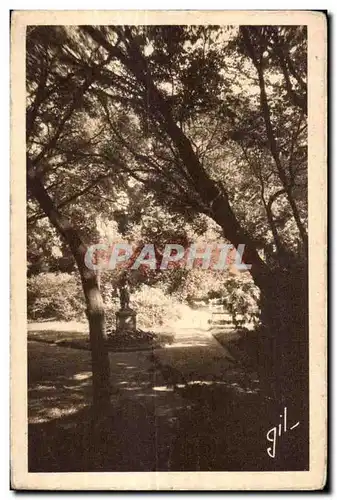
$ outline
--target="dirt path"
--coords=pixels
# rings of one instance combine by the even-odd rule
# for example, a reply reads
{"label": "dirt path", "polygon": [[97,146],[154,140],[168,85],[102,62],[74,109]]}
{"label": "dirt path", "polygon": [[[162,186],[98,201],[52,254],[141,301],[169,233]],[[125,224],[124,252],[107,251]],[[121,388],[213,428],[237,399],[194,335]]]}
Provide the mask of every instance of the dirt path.
{"label": "dirt path", "polygon": [[[111,377],[113,392],[111,397],[112,409],[111,420],[103,442],[100,457],[102,470],[168,470],[177,417],[180,411],[188,408],[189,402],[167,386],[162,374],[155,366],[148,352],[130,352],[128,353],[110,353]],[[74,430],[80,420],[84,422],[87,418],[86,413],[91,403],[91,387],[90,352],[38,342],[28,342],[28,404],[30,448],[30,471],[58,471],[76,470],[79,463],[77,447],[84,438]],[[59,450],[67,440],[71,441],[64,452]],[[83,447],[89,449],[89,444]]]}
{"label": "dirt path", "polygon": [[218,380],[224,380],[227,372],[237,365],[237,363],[228,350],[219,344],[215,339],[211,333],[206,330],[186,329],[182,329],[178,332],[175,332],[174,342],[164,349],[156,349],[154,354],[166,379],[171,374],[176,381],[183,384],[208,382]]}
{"label": "dirt path", "polygon": [[[86,421],[86,413],[91,401],[91,387],[90,352],[33,341],[28,342],[28,384],[30,456],[30,471],[114,470],[119,471],[184,470],[217,470],[213,467],[230,467],[227,463],[222,465],[222,452],[217,451],[217,447],[236,447],[236,443],[227,442],[231,433],[226,432],[225,445],[220,435],[228,418],[227,386],[240,388],[237,379],[237,366],[230,354],[206,331],[184,329],[177,332],[174,345],[148,352],[109,353],[113,393],[111,397],[112,415],[101,436],[95,438],[94,444],[86,443],[90,431],[83,436],[80,423]],[[92,462],[92,445],[96,454],[96,463]],[[234,467],[241,456],[230,460]]]}

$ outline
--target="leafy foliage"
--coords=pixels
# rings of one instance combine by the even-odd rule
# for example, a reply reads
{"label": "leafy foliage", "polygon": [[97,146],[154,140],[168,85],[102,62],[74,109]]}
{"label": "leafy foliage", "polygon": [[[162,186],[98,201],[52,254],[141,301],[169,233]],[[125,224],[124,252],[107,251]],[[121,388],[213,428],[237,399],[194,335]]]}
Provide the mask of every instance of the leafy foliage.
{"label": "leafy foliage", "polygon": [[259,291],[252,281],[247,279],[245,275],[239,277],[227,279],[221,293],[224,304],[232,316],[232,319],[235,325],[247,322],[258,323],[259,319]]}
{"label": "leafy foliage", "polygon": [[83,320],[85,316],[84,314],[85,308],[81,287],[76,275],[64,273],[41,273],[29,278],[27,284],[27,293],[28,317],[33,320],[53,319],[60,320]]}
{"label": "leafy foliage", "polygon": [[[211,26],[148,26],[54,27],[37,26],[28,28],[27,37],[27,150],[34,167],[38,170],[55,205],[80,231],[86,244],[122,238],[137,246],[149,241],[154,242],[159,253],[165,243],[179,240],[185,243],[195,242],[211,228],[217,241],[248,242],[251,254],[264,254],[263,260],[257,257],[253,269],[283,269],[306,260],[307,188],[306,99],[306,30],[299,26],[257,26],[253,27]],[[143,271],[133,276],[134,286],[148,285],[184,300],[191,294],[223,291],[234,310],[246,311],[245,301],[234,293],[234,287],[228,276],[195,270],[172,269],[164,273]],[[28,206],[29,237],[28,252],[31,272],[71,268],[73,261],[65,244],[50,228],[35,200],[29,197]],[[236,280],[236,284],[250,300],[250,290]],[[118,277],[116,273],[108,278],[114,287]],[[105,284],[102,276],[102,292],[106,299]]]}

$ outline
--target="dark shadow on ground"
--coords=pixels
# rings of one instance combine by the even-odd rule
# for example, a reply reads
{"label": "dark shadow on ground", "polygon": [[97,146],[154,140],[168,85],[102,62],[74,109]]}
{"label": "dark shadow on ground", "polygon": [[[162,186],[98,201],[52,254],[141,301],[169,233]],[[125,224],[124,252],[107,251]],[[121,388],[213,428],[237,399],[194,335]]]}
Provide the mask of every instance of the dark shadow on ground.
{"label": "dark shadow on ground", "polygon": [[[243,389],[241,394],[235,389],[218,382],[207,386],[195,384],[179,390],[194,403],[193,409],[180,415],[177,433],[173,446],[170,466],[171,470],[192,471],[257,471],[308,470],[308,435],[307,422],[302,420],[298,426],[290,431],[290,427],[297,423],[298,415],[305,416],[305,412],[289,401],[287,432],[284,432],[283,422],[280,413],[284,408],[277,402],[264,398],[262,394],[247,393]],[[270,439],[275,437],[275,458],[271,458],[267,452],[267,447],[273,455],[273,442],[267,441],[266,435],[269,430],[275,428],[269,435]],[[278,423],[283,423],[279,429]]]}
{"label": "dark shadow on ground", "polygon": [[147,471],[166,470],[171,442],[166,442],[171,433],[168,423],[166,432],[161,424],[159,429],[155,415],[147,412],[145,406],[121,398],[112,403],[109,414],[93,424],[90,408],[82,410],[73,415],[46,423],[29,426],[29,472],[120,471]]}
{"label": "dark shadow on ground", "polygon": [[[106,347],[109,352],[128,352],[144,350],[149,350],[162,347],[173,343],[174,338],[174,334],[158,332],[160,333],[147,332],[140,330],[133,332],[128,332],[123,335],[112,331],[106,343]],[[90,343],[88,333],[76,331],[62,331],[46,329],[41,329],[37,330],[30,330],[28,333],[28,340],[32,341],[83,350],[90,351]]]}
{"label": "dark shadow on ground", "polygon": [[[91,388],[90,356],[87,352],[52,346],[44,347],[38,343],[29,353],[29,402],[32,414],[29,429],[29,472],[125,471],[221,471],[308,470],[308,421],[300,400],[287,400],[287,431],[278,427],[285,404],[270,399],[263,394],[255,374],[234,366],[213,380],[190,377],[188,381],[176,371],[160,365],[154,356],[142,353],[114,354],[112,369],[114,384],[109,413],[93,423],[90,407]],[[274,442],[267,442],[266,433],[274,427],[276,436],[275,458],[271,458],[266,451]],[[299,425],[290,430],[298,421]]]}

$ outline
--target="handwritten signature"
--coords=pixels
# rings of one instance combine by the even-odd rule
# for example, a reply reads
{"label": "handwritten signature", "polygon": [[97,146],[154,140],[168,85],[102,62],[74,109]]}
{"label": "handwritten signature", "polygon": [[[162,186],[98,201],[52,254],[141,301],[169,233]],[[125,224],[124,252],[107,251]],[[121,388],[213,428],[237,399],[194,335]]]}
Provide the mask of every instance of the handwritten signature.
{"label": "handwritten signature", "polygon": [[267,453],[271,458],[275,458],[276,454],[276,450],[278,439],[284,433],[288,432],[288,430],[292,430],[299,426],[300,422],[295,423],[295,424],[288,428],[288,424],[287,420],[288,418],[287,411],[287,407],[284,407],[284,411],[282,415],[280,415],[281,421],[278,425],[269,429],[266,435],[267,440],[273,444],[267,448]]}

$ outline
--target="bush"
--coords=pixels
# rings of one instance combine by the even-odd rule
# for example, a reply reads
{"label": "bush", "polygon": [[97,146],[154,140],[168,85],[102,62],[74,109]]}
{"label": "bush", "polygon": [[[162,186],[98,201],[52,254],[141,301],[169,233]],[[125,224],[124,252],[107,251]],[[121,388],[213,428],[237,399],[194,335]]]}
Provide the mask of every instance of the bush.
{"label": "bush", "polygon": [[[231,315],[234,323],[237,326],[244,322],[249,322],[258,323],[260,314],[259,305],[259,290],[248,276],[243,275],[237,277],[228,279],[220,295],[226,308]],[[238,317],[242,317],[239,321]]]}
{"label": "bush", "polygon": [[[66,321],[75,320],[85,320],[85,303],[80,281],[75,274],[61,273],[42,273],[28,279],[27,301],[28,305],[28,319],[37,321],[49,319]],[[150,330],[154,327],[159,326],[180,318],[179,307],[179,302],[159,288],[142,284],[137,290],[131,291],[130,305],[137,313],[137,327]],[[115,314],[120,308],[119,297],[113,292],[114,282],[101,282],[101,290],[105,307],[107,330],[115,327]]]}
{"label": "bush", "polygon": [[143,328],[150,328],[154,326],[160,326],[180,318],[178,306],[181,305],[175,299],[167,295],[159,288],[146,285],[142,285],[140,289],[135,292],[131,297],[131,305],[137,312],[137,318],[139,325]]}
{"label": "bush", "polygon": [[[130,307],[137,312],[137,326],[143,329],[149,329],[164,325],[175,319],[179,319],[180,315],[178,307],[180,305],[178,301],[164,293],[160,288],[142,284],[139,289],[132,291],[130,295]],[[107,326],[108,330],[115,327],[115,313],[119,310],[120,306],[118,297],[106,293],[104,294]]]}
{"label": "bush", "polygon": [[63,320],[67,321],[72,320],[81,320],[85,318],[85,303],[80,281],[74,274],[62,273],[43,273],[28,278],[27,287],[27,308],[28,318],[32,320],[42,320],[46,319]]}

